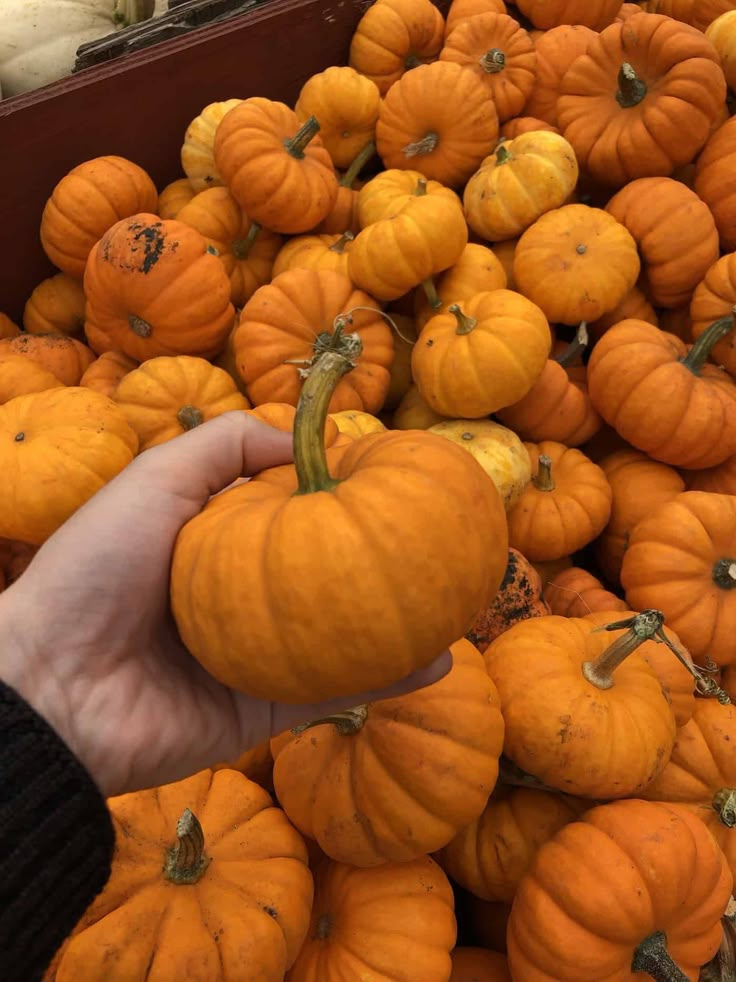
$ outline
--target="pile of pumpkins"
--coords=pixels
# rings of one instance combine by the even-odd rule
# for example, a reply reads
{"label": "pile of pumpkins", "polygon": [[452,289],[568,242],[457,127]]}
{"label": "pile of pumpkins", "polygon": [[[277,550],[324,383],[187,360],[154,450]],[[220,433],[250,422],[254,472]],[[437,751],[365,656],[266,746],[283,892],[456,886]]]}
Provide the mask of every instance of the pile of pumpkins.
{"label": "pile of pumpkins", "polygon": [[[32,291],[20,327],[0,317],[0,570],[10,584],[59,525],[138,454],[227,411],[243,411],[294,434],[295,465],[272,469],[212,500],[179,536],[172,569],[172,606],[183,640],[215,677],[255,696],[304,704],[385,686],[451,648],[450,674],[425,689],[312,721],[178,783],[109,800],[119,837],[111,879],[59,953],[48,979],[145,979],[440,982],[593,982],[639,976],[661,982],[736,978],[733,884],[736,864],[736,444],[736,119],[729,118],[728,87],[736,85],[736,4],[722,0],[516,0],[453,0],[446,17],[428,0],[376,0],[359,21],[346,66],[330,67],[306,81],[293,108],[258,96],[207,105],[183,135],[182,176],[159,192],[137,163],[112,156],[89,160],[59,179],[40,220],[42,246],[59,271]],[[254,555],[271,533],[267,566]]]}

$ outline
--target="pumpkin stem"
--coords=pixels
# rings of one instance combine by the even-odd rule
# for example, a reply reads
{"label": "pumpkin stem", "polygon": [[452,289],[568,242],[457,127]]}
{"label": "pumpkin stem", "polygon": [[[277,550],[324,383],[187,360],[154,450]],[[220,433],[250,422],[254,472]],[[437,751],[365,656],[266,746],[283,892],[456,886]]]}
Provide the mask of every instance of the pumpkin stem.
{"label": "pumpkin stem", "polygon": [[570,343],[555,359],[561,366],[566,367],[580,354],[584,351],[589,342],[589,338],[587,330],[587,324],[583,320],[578,328],[575,337]]}
{"label": "pumpkin stem", "polygon": [[505,67],[505,54],[501,49],[493,48],[485,52],[479,61],[480,66],[484,72],[491,74],[500,73]]}
{"label": "pumpkin stem", "polygon": [[315,358],[307,369],[301,371],[306,376],[298,401],[294,429],[294,461],[298,479],[297,495],[332,490],[339,483],[330,476],[328,468],[324,443],[324,433],[328,407],[334,392],[341,378],[355,367],[355,361],[362,352],[363,345],[357,333],[343,334],[344,327],[349,323],[349,317],[335,318],[333,333],[325,332],[320,334],[315,345]]}
{"label": "pumpkin stem", "polygon": [[427,195],[427,179],[423,176],[417,179],[417,184],[412,193],[413,196],[421,197]]}
{"label": "pumpkin stem", "polygon": [[309,143],[320,130],[320,125],[315,116],[310,116],[300,127],[294,137],[284,141],[284,145],[288,153],[295,158],[300,159],[304,158],[304,151]]}
{"label": "pumpkin stem", "polygon": [[177,420],[185,431],[190,430],[200,425],[204,422],[204,417],[202,411],[191,405],[184,405],[177,413]]}
{"label": "pumpkin stem", "polygon": [[607,625],[602,629],[613,630],[623,627],[628,628],[627,632],[612,642],[595,661],[585,661],[582,666],[582,673],[587,680],[600,689],[609,689],[614,685],[613,674],[620,664],[645,641],[656,639],[664,622],[664,615],[658,610],[649,609],[630,618]]}
{"label": "pumpkin stem", "polygon": [[633,67],[628,63],[623,63],[618,73],[618,89],[616,93],[616,100],[622,108],[630,108],[639,104],[647,96],[647,84],[638,77]]}
{"label": "pumpkin stem", "polygon": [[332,932],[332,918],[330,914],[324,913],[318,919],[315,932],[315,939],[320,940],[326,940]]}
{"label": "pumpkin stem", "polygon": [[151,336],[152,332],[152,328],[150,324],[141,318],[134,314],[129,314],[128,319],[129,327],[138,337],[147,338]]}
{"label": "pumpkin stem", "polygon": [[418,67],[424,63],[421,60],[417,55],[413,53],[409,53],[405,60],[405,68],[408,70]]}
{"label": "pumpkin stem", "polygon": [[734,307],[729,315],[714,322],[698,337],[685,357],[680,362],[697,376],[710,355],[713,348],[734,326],[736,322],[736,307]]}
{"label": "pumpkin stem", "polygon": [[291,729],[292,734],[297,735],[315,726],[330,724],[334,725],[340,735],[352,735],[360,731],[365,723],[368,713],[368,705],[360,705],[347,710],[301,724]]}
{"label": "pumpkin stem", "polygon": [[712,572],[712,578],[718,587],[725,590],[730,590],[736,588],[736,559],[730,558],[722,558],[714,566]]}
{"label": "pumpkin stem", "polygon": [[642,941],[635,950],[631,965],[632,973],[647,973],[656,982],[688,982],[689,977],[680,970],[667,951],[667,938],[665,932],[657,931]]}
{"label": "pumpkin stem", "polygon": [[456,335],[468,335],[477,325],[477,320],[463,313],[459,304],[455,303],[448,307],[448,312],[454,314],[457,320]]}
{"label": "pumpkin stem", "polygon": [[436,287],[432,278],[430,277],[421,282],[421,286],[424,291],[430,306],[435,311],[439,310],[442,306],[442,301],[437,292]]}
{"label": "pumpkin stem", "polygon": [[537,473],[532,479],[532,483],[538,490],[548,492],[554,490],[556,486],[552,474],[552,462],[549,456],[543,454],[539,456]]}
{"label": "pumpkin stem", "polygon": [[736,828],[736,789],[732,788],[723,788],[718,791],[713,798],[712,805],[723,825],[731,829]]}
{"label": "pumpkin stem", "polygon": [[350,242],[354,240],[355,236],[352,232],[348,230],[343,233],[329,248],[330,251],[340,254],[344,253],[346,245]]}
{"label": "pumpkin stem", "polygon": [[496,166],[504,164],[513,159],[511,153],[503,141],[497,147],[495,152],[496,162]]}
{"label": "pumpkin stem", "polygon": [[247,233],[244,238],[236,239],[232,244],[232,251],[234,256],[240,261],[246,260],[250,253],[251,249],[262,229],[261,225],[255,222],[251,222]]}
{"label": "pumpkin stem", "polygon": [[351,188],[364,166],[372,159],[376,152],[376,147],[374,141],[369,141],[355,157],[343,175],[339,182],[341,186]]}
{"label": "pumpkin stem", "polygon": [[712,960],[702,967],[699,978],[700,982],[732,982],[736,977],[736,916],[733,912],[734,902],[732,897],[725,915],[721,918],[722,936],[720,948]]}
{"label": "pumpkin stem", "polygon": [[403,152],[406,157],[412,157],[431,153],[437,148],[439,141],[439,137],[437,133],[430,131],[421,139],[406,145],[403,149]]}
{"label": "pumpkin stem", "polygon": [[163,870],[164,877],[177,884],[195,884],[200,878],[211,861],[204,853],[204,833],[196,816],[186,807],[176,826],[177,843],[166,851]]}

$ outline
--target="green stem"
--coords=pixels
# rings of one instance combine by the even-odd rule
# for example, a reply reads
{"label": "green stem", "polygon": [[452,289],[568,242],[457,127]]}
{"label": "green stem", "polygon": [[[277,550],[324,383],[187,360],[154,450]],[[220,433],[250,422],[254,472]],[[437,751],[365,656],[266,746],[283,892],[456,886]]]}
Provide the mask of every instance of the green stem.
{"label": "green stem", "polygon": [[630,108],[639,104],[647,95],[647,84],[637,76],[633,67],[628,63],[623,63],[618,73],[618,90],[616,94],[617,101],[622,108]]}
{"label": "green stem", "polygon": [[468,335],[477,325],[476,319],[464,314],[459,304],[456,303],[449,306],[448,312],[454,314],[457,320],[456,335]]}
{"label": "green stem", "polygon": [[478,60],[481,67],[486,73],[493,74],[503,71],[505,67],[505,53],[500,49],[494,48],[489,50]]}
{"label": "green stem", "polygon": [[343,233],[329,248],[330,251],[340,254],[344,253],[346,245],[350,242],[354,240],[355,236],[352,232],[348,230]]}
{"label": "green stem", "polygon": [[429,304],[432,309],[436,311],[442,307],[442,301],[437,292],[436,287],[432,278],[428,276],[421,284]]}
{"label": "green stem", "polygon": [[191,405],[185,405],[177,412],[177,419],[184,430],[188,431],[200,425],[204,422],[204,417],[201,411],[197,408]]}
{"label": "green stem", "polygon": [[689,982],[689,978],[676,964],[672,959],[667,950],[667,938],[665,932],[657,931],[642,941],[635,950],[631,965],[631,972],[648,974],[656,982]]}
{"label": "green stem", "polygon": [[418,67],[423,64],[422,60],[413,53],[409,53],[405,60],[405,68],[408,70]]}
{"label": "green stem", "polygon": [[369,141],[355,157],[343,175],[339,182],[342,187],[351,188],[364,166],[372,159],[376,152],[376,147],[374,141]]}
{"label": "green stem", "polygon": [[552,474],[552,462],[549,456],[543,454],[538,457],[538,467],[537,472],[532,479],[533,484],[539,491],[549,492],[555,490],[556,486]]}
{"label": "green stem", "polygon": [[497,147],[495,152],[496,160],[496,165],[501,165],[506,163],[514,157],[512,155],[504,144],[505,143],[500,143]]}
{"label": "green stem", "polygon": [[298,725],[291,730],[292,734],[297,735],[315,726],[330,724],[334,725],[340,735],[353,735],[361,730],[365,723],[368,715],[368,705],[360,705],[350,709]]}
{"label": "green stem", "polygon": [[699,375],[701,369],[710,355],[714,346],[732,330],[736,321],[736,307],[734,307],[729,315],[714,322],[698,337],[685,357],[680,362],[694,374]]}
{"label": "green stem", "polygon": [[249,256],[250,252],[262,229],[261,225],[255,222],[251,222],[247,233],[244,238],[236,239],[232,244],[232,251],[234,256],[240,261],[246,260]]}
{"label": "green stem", "polygon": [[627,632],[615,640],[593,661],[585,661],[582,666],[582,672],[585,678],[599,689],[610,689],[614,684],[613,673],[627,657],[646,641],[657,638],[664,622],[664,617],[660,611],[649,609],[626,620],[607,625],[607,629],[611,630],[620,627],[628,627]]}
{"label": "green stem", "polygon": [[587,330],[587,324],[583,320],[577,329],[575,337],[565,350],[560,353],[555,359],[561,366],[566,367],[579,355],[584,351],[589,342],[589,338]]}
{"label": "green stem", "polygon": [[302,159],[306,148],[309,143],[320,130],[320,125],[315,116],[310,116],[301,126],[294,137],[283,142],[289,154],[298,159]]}
{"label": "green stem", "polygon": [[177,843],[166,852],[163,870],[164,877],[177,884],[192,884],[198,881],[206,869],[210,861],[204,852],[204,836],[202,828],[196,817],[187,807],[176,824]]}

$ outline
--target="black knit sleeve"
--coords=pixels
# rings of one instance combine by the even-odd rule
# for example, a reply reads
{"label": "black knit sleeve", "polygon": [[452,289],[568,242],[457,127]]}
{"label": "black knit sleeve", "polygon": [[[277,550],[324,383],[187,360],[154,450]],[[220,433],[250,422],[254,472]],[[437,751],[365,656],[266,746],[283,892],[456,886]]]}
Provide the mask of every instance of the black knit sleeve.
{"label": "black knit sleeve", "polygon": [[52,728],[12,689],[0,682],[0,977],[3,982],[34,982],[42,976],[57,950],[107,880],[114,846],[114,830],[104,799],[91,777]]}

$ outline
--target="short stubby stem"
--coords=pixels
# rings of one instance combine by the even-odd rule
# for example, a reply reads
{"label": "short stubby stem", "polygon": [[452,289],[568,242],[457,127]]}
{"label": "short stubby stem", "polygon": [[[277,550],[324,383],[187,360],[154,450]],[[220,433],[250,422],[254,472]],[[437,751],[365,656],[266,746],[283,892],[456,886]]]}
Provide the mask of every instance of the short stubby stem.
{"label": "short stubby stem", "polygon": [[433,132],[429,132],[424,137],[417,141],[410,143],[403,147],[403,152],[405,156],[410,158],[416,156],[428,154],[432,153],[437,147],[439,143],[439,137],[437,133]]}
{"label": "short stubby stem", "polygon": [[448,312],[454,315],[457,321],[456,334],[461,335],[469,334],[477,325],[477,320],[465,314],[462,310],[459,304],[455,303],[448,307]]}
{"label": "short stubby stem", "polygon": [[672,959],[667,949],[667,938],[665,932],[658,931],[643,940],[635,950],[631,965],[631,972],[647,974],[656,982],[689,982],[689,978],[676,964]]}
{"label": "short stubby stem", "polygon": [[177,412],[177,420],[184,430],[188,431],[200,425],[204,422],[204,415],[199,409],[191,405],[185,405]]}
{"label": "short stubby stem", "polygon": [[547,492],[555,490],[556,487],[552,473],[552,460],[548,455],[541,454],[538,459],[538,467],[537,472],[532,479],[532,483],[537,490]]}
{"label": "short stubby stem", "polygon": [[631,108],[639,104],[647,96],[647,84],[639,78],[631,64],[623,62],[618,75],[618,89],[616,95],[617,101],[622,108]]}
{"label": "short stubby stem", "polygon": [[736,789],[732,788],[722,788],[714,795],[712,806],[717,813],[722,824],[731,829],[736,828]]}
{"label": "short stubby stem", "polygon": [[142,338],[147,338],[151,336],[152,332],[152,327],[147,321],[134,314],[129,314],[128,319],[129,326],[133,333]]}
{"label": "short stubby stem", "polygon": [[340,254],[344,253],[346,246],[356,238],[353,233],[348,230],[343,233],[329,248],[330,251]]}
{"label": "short stubby stem", "polygon": [[485,73],[493,74],[501,72],[505,67],[505,53],[500,49],[494,48],[485,52],[483,56],[479,59],[479,64]]}
{"label": "short stubby stem", "polygon": [[176,825],[177,843],[167,851],[164,863],[163,874],[165,878],[177,884],[192,884],[197,882],[205,871],[210,861],[204,852],[204,833],[196,816],[186,807]]}
{"label": "short stubby stem", "polygon": [[723,590],[730,590],[736,588],[736,559],[732,558],[724,558],[717,561],[714,565],[712,572],[712,578],[714,583]]}

